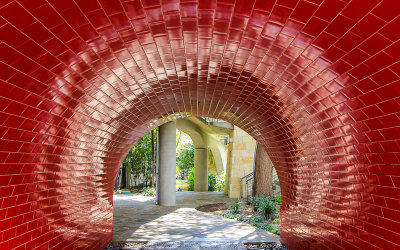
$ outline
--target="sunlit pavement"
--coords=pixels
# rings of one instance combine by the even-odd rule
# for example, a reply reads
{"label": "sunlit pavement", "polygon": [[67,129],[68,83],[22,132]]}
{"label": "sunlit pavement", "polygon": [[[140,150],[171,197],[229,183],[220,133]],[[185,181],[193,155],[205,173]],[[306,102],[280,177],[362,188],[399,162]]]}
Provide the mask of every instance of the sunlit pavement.
{"label": "sunlit pavement", "polygon": [[177,192],[177,206],[171,207],[163,207],[155,205],[155,198],[138,195],[114,195],[114,230],[113,241],[120,241],[178,240],[221,241],[242,241],[247,242],[254,241],[261,242],[279,241],[280,237],[266,231],[251,226],[247,224],[219,216],[197,211],[195,207],[206,204],[219,203],[223,202],[232,204],[236,199],[230,199],[222,193],[214,192],[184,192]]}

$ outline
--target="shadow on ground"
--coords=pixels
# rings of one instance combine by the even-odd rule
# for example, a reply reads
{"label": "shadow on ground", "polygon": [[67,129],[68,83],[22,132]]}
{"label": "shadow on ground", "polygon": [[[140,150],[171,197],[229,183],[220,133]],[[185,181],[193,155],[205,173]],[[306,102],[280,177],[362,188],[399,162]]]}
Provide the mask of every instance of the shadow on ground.
{"label": "shadow on ground", "polygon": [[230,199],[222,193],[214,192],[177,192],[177,205],[172,207],[163,207],[155,205],[155,198],[147,197],[135,194],[131,195],[114,195],[114,230],[113,241],[136,241],[167,240],[171,241],[184,240],[212,241],[219,240],[250,241],[265,242],[280,241],[280,237],[266,231],[251,226],[245,223],[231,220],[218,216],[198,211],[194,208],[206,204],[224,203],[233,204],[236,199]]}

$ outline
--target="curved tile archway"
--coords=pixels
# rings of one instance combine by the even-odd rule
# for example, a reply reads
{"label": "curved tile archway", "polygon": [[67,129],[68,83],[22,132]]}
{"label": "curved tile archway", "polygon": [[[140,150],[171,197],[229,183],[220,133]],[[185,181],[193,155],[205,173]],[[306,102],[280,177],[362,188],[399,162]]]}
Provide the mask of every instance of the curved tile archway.
{"label": "curved tile archway", "polygon": [[399,145],[400,7],[396,0],[217,0],[34,0],[2,0],[0,7],[0,248],[90,248],[97,249],[105,246],[112,238],[112,190],[117,169],[129,147],[150,129],[175,116],[196,115],[220,118],[243,128],[261,143],[276,166],[282,187],[282,240],[291,248],[342,248],[387,249],[400,248],[400,172]]}

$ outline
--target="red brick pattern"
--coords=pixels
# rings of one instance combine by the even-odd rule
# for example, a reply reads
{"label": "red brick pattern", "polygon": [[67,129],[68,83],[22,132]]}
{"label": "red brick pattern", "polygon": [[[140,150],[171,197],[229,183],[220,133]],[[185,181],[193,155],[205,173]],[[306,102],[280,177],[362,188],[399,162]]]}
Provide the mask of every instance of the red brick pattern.
{"label": "red brick pattern", "polygon": [[400,1],[394,0],[117,0],[0,0],[0,249],[72,249],[77,248],[100,249],[112,239],[112,190],[117,169],[127,151],[146,131],[163,122],[171,115],[184,116],[188,114],[215,117],[229,121],[245,129],[263,145],[277,168],[283,191],[282,220],[282,240],[292,249],[316,248],[321,249],[400,249],[400,235]]}

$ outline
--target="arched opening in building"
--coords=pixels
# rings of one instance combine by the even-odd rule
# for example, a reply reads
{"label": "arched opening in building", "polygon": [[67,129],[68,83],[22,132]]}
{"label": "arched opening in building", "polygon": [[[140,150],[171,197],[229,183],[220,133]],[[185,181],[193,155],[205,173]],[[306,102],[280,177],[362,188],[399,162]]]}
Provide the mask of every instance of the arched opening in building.
{"label": "arched opening in building", "polygon": [[[173,204],[174,208],[153,209],[159,199],[151,196],[157,196],[157,187],[152,188],[149,182],[140,182],[133,179],[150,180],[152,171],[151,157],[153,152],[150,132],[141,138],[129,152],[123,163],[123,170],[130,174],[130,185],[121,190],[114,191],[114,241],[141,240],[157,240],[159,236],[156,232],[172,239],[178,237],[190,240],[193,235],[188,235],[187,231],[193,231],[193,228],[185,228],[189,225],[167,220],[173,217],[178,216],[182,208],[190,209],[197,208],[201,211],[219,211],[220,215],[246,221],[258,227],[279,235],[280,221],[279,211],[280,197],[279,181],[270,159],[261,146],[256,147],[256,140],[240,128],[222,120],[204,117],[188,117],[174,120],[177,130],[171,132],[176,133],[175,142],[171,145],[176,147],[177,156],[175,178],[176,186],[174,190],[177,204]],[[279,203],[273,203],[274,211],[270,218],[265,217],[259,209],[253,209],[253,196],[262,197],[269,197],[271,202],[275,196],[279,198]],[[212,237],[221,227],[217,219],[216,226],[212,221],[208,221],[203,218],[202,222],[189,227],[199,227],[194,231],[206,228],[211,236],[202,237]],[[179,169],[179,157],[189,157],[193,159],[184,159],[185,162],[191,162],[192,166],[188,168]],[[227,227],[223,229],[231,233],[224,234],[220,233],[227,240],[232,238],[230,234],[237,229]],[[195,173],[203,167],[206,172],[205,178],[201,180]],[[196,160],[195,156],[200,147],[201,155],[205,153],[203,161]],[[240,209],[230,215],[236,202],[240,202]],[[246,231],[247,240],[261,240],[248,235],[250,231]],[[139,155],[144,153],[147,162],[142,163]],[[183,211],[181,217],[182,221],[190,220]],[[204,181],[205,189],[194,184]],[[188,151],[183,156],[179,156],[179,150]],[[207,191],[219,191],[219,194],[207,194]],[[277,239],[269,236],[263,239],[273,241]],[[174,227],[170,234],[164,229]],[[199,191],[203,193],[191,193],[187,191]],[[142,178],[146,173],[150,173],[147,178]],[[188,171],[181,176],[182,169]],[[244,236],[236,232],[239,239]],[[259,203],[265,200],[257,198]],[[156,141],[157,131],[153,137]],[[155,177],[156,183],[161,179]],[[135,155],[135,149],[140,153]],[[116,183],[121,178],[117,176]],[[153,211],[150,216],[148,210]]]}
{"label": "arched opening in building", "polygon": [[259,0],[183,1],[47,0],[0,1],[0,105],[0,140],[1,248],[101,248],[112,240],[112,194],[116,175],[125,155],[135,142],[151,129],[166,122],[172,116],[207,116],[225,120],[240,127],[254,137],[267,152],[275,166],[280,180],[282,197],[282,239],[290,248],[400,248],[399,169],[399,141],[400,15],[399,1],[395,0]]}

